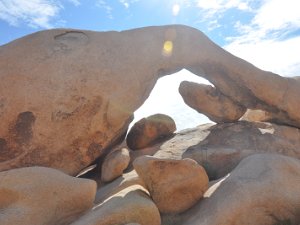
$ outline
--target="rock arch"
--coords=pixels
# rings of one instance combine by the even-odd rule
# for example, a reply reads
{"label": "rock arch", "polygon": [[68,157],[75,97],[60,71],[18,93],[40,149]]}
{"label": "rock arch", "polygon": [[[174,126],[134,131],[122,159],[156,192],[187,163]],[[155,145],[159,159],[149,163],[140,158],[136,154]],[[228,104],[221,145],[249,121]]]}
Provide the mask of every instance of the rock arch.
{"label": "rock arch", "polygon": [[[16,167],[32,165],[43,165],[60,169],[70,174],[75,174],[82,168],[88,165],[123,136],[132,118],[132,114],[146,99],[159,76],[171,74],[184,68],[199,76],[203,76],[212,83],[222,94],[238,104],[253,109],[258,108],[272,113],[279,123],[300,127],[300,102],[298,98],[300,94],[299,84],[290,78],[284,78],[270,72],[262,71],[249,63],[228,53],[208,39],[202,32],[190,27],[179,25],[149,27],[119,32],[98,32],[58,29],[38,32],[0,47],[0,137],[1,143],[0,171]],[[30,142],[23,146],[15,142],[11,127],[15,126],[18,116],[21,112],[31,112],[35,117]]]}

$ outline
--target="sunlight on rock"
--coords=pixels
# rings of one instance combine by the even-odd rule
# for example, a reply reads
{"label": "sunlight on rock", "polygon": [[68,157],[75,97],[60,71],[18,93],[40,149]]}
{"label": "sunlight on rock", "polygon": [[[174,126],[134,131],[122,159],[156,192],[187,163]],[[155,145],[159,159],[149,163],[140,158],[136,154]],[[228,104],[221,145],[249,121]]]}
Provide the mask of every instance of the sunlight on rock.
{"label": "sunlight on rock", "polygon": [[163,54],[164,56],[168,56],[172,55],[173,47],[173,42],[171,41],[165,41],[164,43],[163,50]]}
{"label": "sunlight on rock", "polygon": [[209,198],[220,186],[230,175],[229,173],[228,175],[227,175],[223,178],[221,179],[216,183],[209,188],[204,195],[204,198]]}
{"label": "sunlight on rock", "polygon": [[172,10],[173,16],[177,16],[179,14],[180,10],[180,5],[176,3],[176,4],[173,5]]}
{"label": "sunlight on rock", "polygon": [[178,87],[183,80],[191,81],[199,83],[210,84],[206,79],[200,77],[184,69],[172,75],[161,77],[157,82],[149,97],[140,108],[135,111],[134,116],[134,120],[130,126],[142,118],[158,113],[166,114],[172,117],[176,123],[177,131],[188,128],[191,128],[201,124],[212,122],[204,115],[199,113],[185,104],[181,96],[178,91]]}

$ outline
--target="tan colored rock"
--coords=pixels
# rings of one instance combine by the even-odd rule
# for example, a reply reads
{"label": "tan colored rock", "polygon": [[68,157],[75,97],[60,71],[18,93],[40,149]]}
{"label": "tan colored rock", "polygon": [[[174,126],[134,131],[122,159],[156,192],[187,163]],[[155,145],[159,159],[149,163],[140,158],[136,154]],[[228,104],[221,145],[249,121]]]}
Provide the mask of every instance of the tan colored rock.
{"label": "tan colored rock", "polygon": [[128,167],[130,161],[130,157],[128,149],[124,148],[120,149],[118,149],[108,154],[105,159],[102,165],[101,174],[101,181],[104,182],[109,182],[122,175],[124,170]]}
{"label": "tan colored rock", "polygon": [[257,154],[248,157],[241,161],[237,168],[232,171],[230,175],[221,180],[211,187],[205,194],[204,200],[199,202],[193,209],[183,214],[178,223],[172,223],[172,225],[222,225],[245,224],[266,225],[283,224],[296,225],[300,224],[300,164],[300,160],[276,154]]}
{"label": "tan colored rock", "polygon": [[154,144],[162,141],[169,137],[174,133],[176,129],[176,125],[173,119],[167,115],[161,114],[156,114],[142,119],[133,125],[127,136],[126,141],[129,148],[133,150],[136,150],[148,147]]}
{"label": "tan colored rock", "polygon": [[160,159],[148,156],[141,156],[134,161],[133,164],[136,171],[145,183],[147,188],[149,191],[151,196],[161,213],[180,213],[190,208],[201,198],[208,187],[208,178],[206,173],[202,166],[198,165],[194,160],[190,159],[178,160],[164,159]]}
{"label": "tan colored rock", "polygon": [[245,107],[232,100],[224,95],[219,91],[215,88],[209,85],[201,84],[196,83],[187,81],[184,81],[180,83],[179,91],[183,99],[186,104],[200,113],[204,114],[211,120],[217,123],[232,122],[236,121],[243,116],[246,111]]}
{"label": "tan colored rock", "polygon": [[141,225],[160,225],[161,223],[160,215],[158,210],[154,203],[150,199],[147,192],[143,187],[138,185],[134,185],[124,189],[116,194],[107,199],[102,203],[94,207],[92,211],[86,214],[77,221],[70,225],[120,225],[128,223],[137,223]]}
{"label": "tan colored rock", "polygon": [[53,169],[41,167],[31,167],[27,168],[16,169],[0,172],[0,224],[3,225],[67,225],[82,215],[86,211],[93,207],[93,202],[95,197],[96,187],[96,183],[91,180],[76,178],[71,177],[59,171]]}
{"label": "tan colored rock", "polygon": [[[277,114],[278,122],[300,127],[299,100],[300,92],[299,83],[291,78],[284,78],[272,73],[261,70],[227,52],[213,43],[201,32],[193,28],[179,25],[149,27],[119,32],[97,32],[66,29],[57,29],[38,32],[4,45],[0,47],[0,153],[0,171],[18,167],[40,165],[56,168],[75,175],[82,169],[89,165],[108,148],[123,138],[134,112],[146,99],[160,76],[171,74],[185,68],[195,74],[206,78],[224,95],[244,106],[253,109],[260,109]],[[171,41],[173,45],[172,51],[167,54],[163,51],[165,41]]]}
{"label": "tan colored rock", "polygon": [[300,130],[296,128],[268,123],[252,122],[241,121],[236,123],[218,124],[212,126],[206,131],[210,133],[200,142],[190,147],[183,153],[182,158],[191,158],[195,160],[204,167],[207,172],[210,179],[217,179],[224,176],[237,166],[242,159],[250,155],[258,153],[276,153],[300,159]]}

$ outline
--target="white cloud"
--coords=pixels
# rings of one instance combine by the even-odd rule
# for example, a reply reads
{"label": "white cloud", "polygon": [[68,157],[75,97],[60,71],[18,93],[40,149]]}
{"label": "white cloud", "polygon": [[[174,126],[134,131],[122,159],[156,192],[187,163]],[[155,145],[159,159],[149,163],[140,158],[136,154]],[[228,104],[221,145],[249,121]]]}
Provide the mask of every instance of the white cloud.
{"label": "white cloud", "polygon": [[113,8],[104,0],[99,0],[96,2],[96,6],[100,8],[104,9],[109,19],[113,19],[113,15],[112,14]]}
{"label": "white cloud", "polygon": [[203,11],[203,18],[206,19],[207,19],[216,15],[217,14],[223,13],[225,11],[232,8],[235,8],[242,11],[248,11],[251,9],[249,5],[250,0],[198,0],[197,3],[197,7]]}
{"label": "white cloud", "polygon": [[253,42],[242,43],[235,41],[224,47],[227,50],[233,54],[246,60],[250,62],[260,68],[266,70],[274,72],[284,76],[291,76],[300,75],[300,60],[299,56],[300,48],[300,37],[297,37],[286,40],[264,40]]}
{"label": "white cloud", "polygon": [[57,16],[62,6],[59,2],[55,1],[45,0],[30,0],[32,1],[24,0],[12,0],[8,1],[4,0],[0,0],[0,18],[8,23],[13,26],[17,26],[23,23],[27,24],[32,27],[50,28],[52,27],[51,22],[52,19]]}
{"label": "white cloud", "polygon": [[263,6],[258,9],[257,13],[254,18],[252,23],[256,25],[261,29],[267,32],[269,31],[282,29],[287,28],[300,27],[300,15],[299,11],[300,7],[300,1],[296,0],[284,0],[286,1],[278,0],[265,0]]}
{"label": "white cloud", "polygon": [[125,8],[129,8],[129,2],[125,0],[119,0],[119,2],[123,5],[124,5]]}
{"label": "white cloud", "polygon": [[288,76],[300,75],[300,59],[299,55],[300,49],[300,38],[299,36],[287,38],[289,34],[298,29],[300,29],[300,14],[298,10],[300,6],[299,2],[295,0],[287,0],[283,1],[279,0],[263,0],[261,6],[256,9],[252,21],[248,24],[243,24],[238,21],[235,26],[240,35],[228,38],[229,44],[223,47],[230,52],[246,60],[263,69],[278,73],[281,75]]}

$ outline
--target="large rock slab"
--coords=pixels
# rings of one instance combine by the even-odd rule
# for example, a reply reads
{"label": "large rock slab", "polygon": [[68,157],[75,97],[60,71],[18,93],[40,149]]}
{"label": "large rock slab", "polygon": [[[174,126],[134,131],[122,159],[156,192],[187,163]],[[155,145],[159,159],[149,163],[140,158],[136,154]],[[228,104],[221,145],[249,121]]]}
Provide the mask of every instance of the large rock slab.
{"label": "large rock slab", "polygon": [[205,193],[205,198],[194,207],[179,218],[176,222],[172,221],[172,225],[221,225],[244,224],[269,225],[280,224],[298,225],[300,222],[300,161],[293,158],[275,154],[257,154],[248,157],[241,161],[237,168],[232,171],[228,176],[211,186],[209,190]]}
{"label": "large rock slab", "polygon": [[164,140],[169,137],[171,137],[176,130],[176,125],[174,121],[170,116],[162,114],[155,114],[145,118],[144,118],[135,123],[129,132],[126,138],[126,142],[129,148],[133,150],[136,150],[148,147]]}
{"label": "large rock slab", "polygon": [[205,168],[211,180],[212,179],[217,179],[224,176],[237,166],[240,161],[247,156],[258,153],[276,153],[300,159],[300,130],[296,128],[268,123],[251,122],[241,121],[240,122],[214,125],[207,129],[208,134],[204,139],[197,144],[189,147],[187,150],[182,153],[182,158],[191,158],[195,160]]}
{"label": "large rock slab", "polygon": [[95,206],[92,211],[86,214],[77,221],[70,225],[120,225],[130,223],[138,224],[143,225],[161,225],[161,220],[160,215],[158,209],[149,197],[147,191],[141,186],[137,185],[133,185],[124,189],[116,194],[107,199],[102,203]]}
{"label": "large rock slab", "polygon": [[195,83],[193,82],[184,81],[180,83],[179,91],[185,103],[200,113],[202,113],[208,117],[211,120],[218,123],[229,122],[233,122],[239,120],[243,116],[246,111],[245,107],[235,102],[231,99],[222,94],[222,93],[213,87],[209,85]]}
{"label": "large rock slab", "polygon": [[72,222],[79,217],[86,211],[93,207],[93,203],[96,192],[96,183],[91,180],[76,178],[71,177],[59,171],[53,169],[41,167],[31,167],[27,168],[16,169],[0,172],[0,225],[39,225],[43,224],[52,225],[66,225]]}
{"label": "large rock slab", "polygon": [[201,198],[208,187],[208,178],[206,173],[202,166],[198,165],[194,160],[190,159],[179,160],[165,159],[161,159],[148,156],[141,156],[134,161],[133,165],[136,171],[145,183],[146,187],[149,191],[152,198],[161,213],[180,213],[190,208]]}
{"label": "large rock slab", "polygon": [[[120,32],[97,32],[68,29],[57,29],[38,32],[12,42],[0,47],[0,153],[0,171],[23,166],[40,165],[57,168],[71,174],[75,174],[92,162],[112,145],[124,136],[133,113],[146,99],[160,76],[171,74],[185,68],[197,75],[205,77],[224,95],[247,108],[257,108],[277,114],[278,122],[300,127],[299,100],[300,92],[299,83],[293,79],[281,77],[270,72],[263,71],[223,50],[208,39],[202,32],[190,27],[178,25],[150,27]],[[163,43],[173,43],[167,55]]]}

